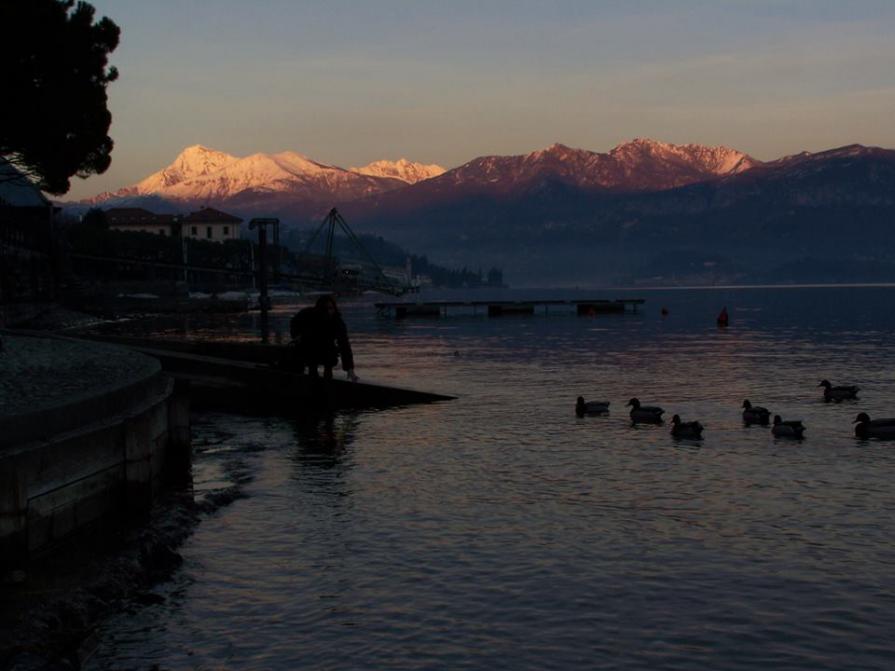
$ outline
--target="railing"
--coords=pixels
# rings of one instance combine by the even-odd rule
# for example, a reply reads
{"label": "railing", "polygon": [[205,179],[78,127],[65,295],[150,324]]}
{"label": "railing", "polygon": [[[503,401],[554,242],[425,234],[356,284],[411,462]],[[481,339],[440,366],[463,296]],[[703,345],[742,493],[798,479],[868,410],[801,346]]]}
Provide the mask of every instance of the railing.
{"label": "railing", "polygon": [[7,320],[8,306],[14,303],[31,303],[50,300],[55,296],[56,276],[54,265],[51,212],[50,208],[14,208],[0,205],[0,305],[6,306],[0,315],[0,324]]}
{"label": "railing", "polygon": [[16,208],[0,206],[0,255],[15,250],[25,250],[49,255],[52,247],[50,211],[46,208]]}
{"label": "railing", "polygon": [[[407,291],[396,281],[383,280],[378,276],[369,277],[365,276],[346,278],[325,278],[322,273],[313,272],[295,273],[279,272],[279,280],[286,283],[295,284],[305,289],[334,291],[338,292],[374,290],[395,295],[401,295]],[[257,276],[257,271],[253,271],[249,268],[231,268],[181,263],[151,259],[117,256],[109,256],[74,252],[69,254],[70,258],[103,264],[111,264],[123,266],[138,266],[166,270],[177,276],[187,271],[191,276],[197,274],[213,274],[239,277],[247,281]]]}

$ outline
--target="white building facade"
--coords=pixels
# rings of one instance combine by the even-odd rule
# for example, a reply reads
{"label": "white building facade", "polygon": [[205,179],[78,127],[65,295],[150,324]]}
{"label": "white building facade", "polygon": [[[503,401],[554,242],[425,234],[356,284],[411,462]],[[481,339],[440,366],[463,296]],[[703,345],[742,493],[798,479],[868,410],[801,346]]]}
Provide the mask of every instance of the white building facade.
{"label": "white building facade", "polygon": [[215,242],[223,242],[227,240],[238,240],[240,236],[240,229],[241,219],[234,216],[209,207],[205,207],[182,218],[181,223],[182,237],[191,239],[204,240]]}

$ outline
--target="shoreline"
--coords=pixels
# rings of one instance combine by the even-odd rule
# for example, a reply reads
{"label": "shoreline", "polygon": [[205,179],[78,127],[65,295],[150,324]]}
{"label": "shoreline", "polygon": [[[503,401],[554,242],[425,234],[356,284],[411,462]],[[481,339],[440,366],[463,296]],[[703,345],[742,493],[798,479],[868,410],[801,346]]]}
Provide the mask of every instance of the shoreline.
{"label": "shoreline", "polygon": [[[0,584],[6,596],[0,606],[0,669],[33,670],[78,669],[91,655],[95,647],[95,629],[105,618],[134,604],[152,604],[164,599],[151,591],[152,587],[170,579],[184,561],[178,550],[204,519],[244,496],[242,479],[233,477],[227,487],[209,490],[197,501],[190,489],[171,490],[162,496],[150,512],[148,521],[138,522],[116,529],[98,551],[90,547],[101,531],[88,532],[66,544],[67,556],[49,556],[35,562],[36,568],[30,572],[12,571],[0,577]],[[80,566],[72,568],[73,556]]]}

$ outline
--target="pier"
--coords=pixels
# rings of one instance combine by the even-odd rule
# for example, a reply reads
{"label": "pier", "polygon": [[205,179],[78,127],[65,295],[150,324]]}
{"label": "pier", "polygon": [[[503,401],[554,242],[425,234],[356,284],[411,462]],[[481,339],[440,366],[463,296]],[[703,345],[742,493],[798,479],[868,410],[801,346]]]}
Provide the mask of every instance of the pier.
{"label": "pier", "polygon": [[580,316],[593,316],[601,314],[636,313],[638,308],[646,299],[577,299],[573,300],[563,299],[518,301],[447,301],[407,302],[376,302],[375,307],[379,316],[400,319],[411,317],[483,316],[492,317],[544,314],[576,314]]}

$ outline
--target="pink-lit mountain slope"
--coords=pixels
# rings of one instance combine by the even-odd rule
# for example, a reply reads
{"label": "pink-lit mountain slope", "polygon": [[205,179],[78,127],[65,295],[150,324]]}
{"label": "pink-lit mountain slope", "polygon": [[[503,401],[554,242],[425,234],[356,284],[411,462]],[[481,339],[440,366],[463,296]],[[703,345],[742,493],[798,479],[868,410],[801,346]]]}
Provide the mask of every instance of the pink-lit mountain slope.
{"label": "pink-lit mountain slope", "polygon": [[387,211],[405,211],[474,196],[516,197],[544,183],[560,183],[580,190],[599,192],[654,192],[726,177],[747,171],[762,163],[742,152],[725,147],[707,147],[693,144],[677,145],[646,139],[635,139],[604,153],[572,148],[559,144],[524,155],[479,157],[445,173],[395,192],[378,194],[356,204],[360,207],[371,206]]}
{"label": "pink-lit mountain slope", "polygon": [[348,169],[358,174],[398,179],[407,183],[412,184],[435,177],[444,173],[446,169],[436,164],[425,165],[402,158],[397,161],[380,160],[359,168],[353,167]]}
{"label": "pink-lit mountain slope", "polygon": [[506,195],[522,192],[543,181],[559,182],[584,190],[631,192],[662,190],[733,175],[760,164],[742,152],[727,148],[671,144],[638,138],[603,154],[557,144],[522,156],[483,156],[446,172],[440,166],[415,163],[407,160],[377,161],[361,168],[344,169],[320,163],[292,151],[275,154],[258,153],[242,158],[196,145],[185,149],[171,165],[132,186],[89,199],[88,204],[119,203],[152,197],[173,203],[198,203],[254,209],[269,205],[281,209],[293,205],[306,211],[308,206],[343,205],[356,200],[369,205],[387,193],[381,204],[394,203],[399,208],[477,194]]}
{"label": "pink-lit mountain slope", "polygon": [[258,153],[242,158],[196,145],[185,149],[169,166],[134,185],[90,199],[90,204],[152,196],[169,201],[195,203],[260,202],[265,196],[278,200],[285,198],[311,203],[344,202],[398,188],[444,170],[437,166],[428,166],[403,160],[396,162],[380,161],[355,171],[327,165],[290,151],[273,154]]}

